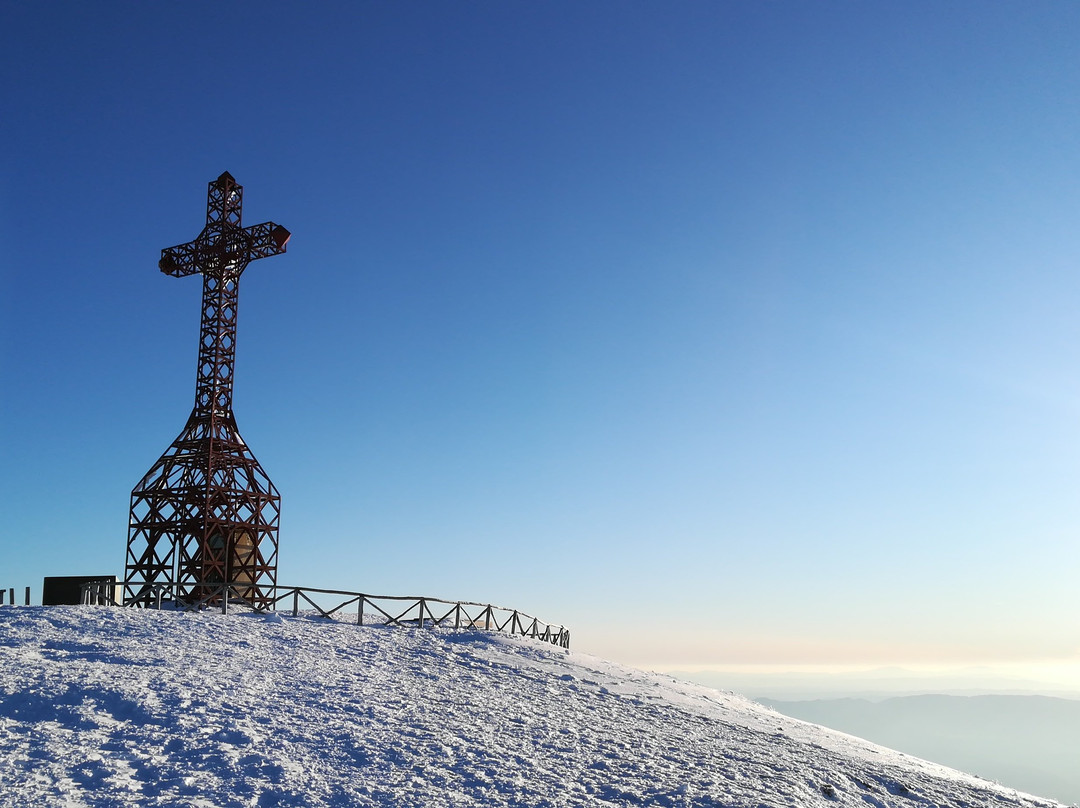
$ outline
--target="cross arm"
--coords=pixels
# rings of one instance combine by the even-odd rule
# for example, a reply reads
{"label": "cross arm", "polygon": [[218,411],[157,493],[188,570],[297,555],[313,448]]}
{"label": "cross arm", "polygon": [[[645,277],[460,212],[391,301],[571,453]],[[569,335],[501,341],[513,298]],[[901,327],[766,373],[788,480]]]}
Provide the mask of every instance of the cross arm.
{"label": "cross arm", "polygon": [[163,273],[178,277],[182,277],[197,273],[201,271],[196,262],[196,242],[190,242],[162,250],[159,268]]}
{"label": "cross arm", "polygon": [[249,256],[250,260],[272,256],[284,253],[291,234],[287,229],[273,222],[265,222],[260,224],[249,226],[243,231],[249,242]]}
{"label": "cross arm", "polygon": [[162,250],[159,268],[164,273],[178,278],[201,272],[207,268],[207,260],[216,253],[227,254],[239,263],[239,272],[249,261],[284,253],[291,234],[287,229],[273,222],[265,222],[242,229],[229,228],[222,234],[216,227],[208,238],[209,227],[194,241],[178,245]]}

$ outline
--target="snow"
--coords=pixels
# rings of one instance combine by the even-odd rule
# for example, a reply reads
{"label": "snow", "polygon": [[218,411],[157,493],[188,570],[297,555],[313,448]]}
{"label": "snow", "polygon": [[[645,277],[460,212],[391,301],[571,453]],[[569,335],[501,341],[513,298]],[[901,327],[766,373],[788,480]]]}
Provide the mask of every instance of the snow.
{"label": "snow", "polygon": [[162,612],[103,607],[7,607],[0,610],[0,806],[195,806],[206,808],[241,806],[770,806],[901,806],[905,808],[1058,805],[780,714],[743,698],[535,641],[472,630],[365,627],[308,616]]}

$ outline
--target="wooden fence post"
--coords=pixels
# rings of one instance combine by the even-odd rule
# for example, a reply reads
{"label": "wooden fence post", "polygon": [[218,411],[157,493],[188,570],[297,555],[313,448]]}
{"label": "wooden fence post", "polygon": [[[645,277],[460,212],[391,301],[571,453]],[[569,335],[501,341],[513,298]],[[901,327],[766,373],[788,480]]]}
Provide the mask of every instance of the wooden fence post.
{"label": "wooden fence post", "polygon": [[362,594],[359,598],[358,602],[357,625],[363,625],[363,611],[365,597]]}

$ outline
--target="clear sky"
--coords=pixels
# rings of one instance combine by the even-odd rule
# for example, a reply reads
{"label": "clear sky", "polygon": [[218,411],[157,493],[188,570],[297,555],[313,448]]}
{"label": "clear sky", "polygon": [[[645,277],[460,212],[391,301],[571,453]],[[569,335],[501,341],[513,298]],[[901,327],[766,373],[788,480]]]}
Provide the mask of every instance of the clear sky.
{"label": "clear sky", "polygon": [[283,583],[494,601],[573,627],[575,648],[647,667],[1048,665],[1076,671],[1080,652],[1080,4],[1016,2],[83,3],[6,3],[0,14],[0,357],[0,586],[35,586],[48,574],[122,573],[129,491],[182,427],[193,402],[200,282],[159,273],[160,249],[195,238],[203,223],[206,183],[228,169],[245,188],[245,223],[274,219],[294,232],[287,255],[251,264],[241,283],[235,410],[241,432],[283,494],[280,577]]}

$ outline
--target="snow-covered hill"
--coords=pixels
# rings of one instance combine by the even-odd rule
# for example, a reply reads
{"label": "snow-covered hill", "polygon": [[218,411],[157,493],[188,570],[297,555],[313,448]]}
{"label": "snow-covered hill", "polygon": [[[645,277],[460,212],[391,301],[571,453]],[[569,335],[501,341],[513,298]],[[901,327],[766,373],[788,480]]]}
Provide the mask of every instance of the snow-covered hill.
{"label": "snow-covered hill", "polygon": [[0,608],[0,806],[529,806],[899,806],[903,808],[1056,805],[779,714],[746,699],[531,641],[471,631],[389,629],[282,616],[159,613],[101,607]]}

